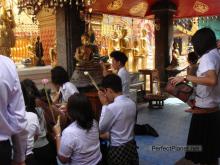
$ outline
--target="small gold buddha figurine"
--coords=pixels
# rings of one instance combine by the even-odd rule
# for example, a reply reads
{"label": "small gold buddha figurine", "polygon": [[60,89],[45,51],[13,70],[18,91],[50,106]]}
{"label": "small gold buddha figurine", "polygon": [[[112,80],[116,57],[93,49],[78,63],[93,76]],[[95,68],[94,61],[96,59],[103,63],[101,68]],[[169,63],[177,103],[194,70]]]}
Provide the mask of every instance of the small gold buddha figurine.
{"label": "small gold buddha figurine", "polygon": [[119,41],[120,45],[120,51],[124,52],[127,56],[129,54],[131,49],[130,48],[130,40],[128,36],[126,35],[128,34],[127,29],[126,30],[125,28],[121,30],[122,36]]}

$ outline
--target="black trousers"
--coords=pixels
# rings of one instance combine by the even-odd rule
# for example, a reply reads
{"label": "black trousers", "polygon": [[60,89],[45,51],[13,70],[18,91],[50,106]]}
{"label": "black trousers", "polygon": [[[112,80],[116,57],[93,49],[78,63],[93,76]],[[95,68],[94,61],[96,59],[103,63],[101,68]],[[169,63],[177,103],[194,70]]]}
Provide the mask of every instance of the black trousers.
{"label": "black trousers", "polygon": [[41,165],[56,165],[56,151],[55,149],[53,150],[50,144],[47,144],[47,145],[40,148],[34,148],[34,150],[33,151],[36,159],[39,163]]}
{"label": "black trousers", "polygon": [[30,154],[26,156],[26,160],[25,161],[26,165],[40,165],[35,158],[34,154]]}
{"label": "black trousers", "polygon": [[9,140],[5,140],[7,141],[0,141],[0,164],[5,165],[9,165],[11,164],[12,148],[10,144]]}

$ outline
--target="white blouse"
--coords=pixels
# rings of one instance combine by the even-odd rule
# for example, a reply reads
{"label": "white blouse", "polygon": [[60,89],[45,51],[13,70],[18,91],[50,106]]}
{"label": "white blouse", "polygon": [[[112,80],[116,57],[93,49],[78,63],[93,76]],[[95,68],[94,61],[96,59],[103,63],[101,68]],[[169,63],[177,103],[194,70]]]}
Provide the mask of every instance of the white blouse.
{"label": "white blouse", "polygon": [[220,102],[220,54],[217,49],[214,49],[210,51],[202,56],[200,60],[199,66],[197,72],[197,76],[199,77],[203,77],[205,72],[210,71],[208,70],[213,70],[215,71],[217,76],[218,76],[218,81],[217,85],[213,86],[199,85],[197,85],[196,90],[196,106],[202,108],[211,108],[219,106]]}
{"label": "white blouse", "polygon": [[130,86],[129,88],[130,84],[130,77],[129,72],[124,68],[126,67],[121,67],[123,68],[120,68],[118,72],[118,76],[121,78],[122,84],[122,90],[123,94],[129,97],[129,90]]}
{"label": "white blouse", "polygon": [[62,133],[59,155],[64,156],[62,157],[70,158],[70,162],[69,165],[96,165],[100,161],[102,157],[100,149],[99,133],[98,126],[97,122],[94,120],[92,128],[88,131],[81,128],[80,127],[76,122],[74,122],[67,127]]}
{"label": "white blouse", "polygon": [[120,95],[115,98],[113,103],[106,105],[103,106],[99,123],[99,128],[101,133],[109,132],[110,133],[111,145],[114,146],[119,146],[128,142],[129,141],[134,139],[134,127],[136,120],[136,105],[131,99],[124,95]]}
{"label": "white blouse", "polygon": [[26,155],[32,154],[34,152],[32,151],[34,148],[34,138],[37,134],[38,136],[40,132],[40,127],[38,118],[36,114],[32,112],[26,112],[27,124],[28,122],[26,129],[28,133],[27,148]]}
{"label": "white blouse", "polygon": [[67,83],[64,83],[62,87],[60,87],[60,91],[62,95],[62,100],[67,103],[70,96],[74,94],[75,93],[79,93],[78,89],[76,87],[73,83],[69,82],[65,82]]}

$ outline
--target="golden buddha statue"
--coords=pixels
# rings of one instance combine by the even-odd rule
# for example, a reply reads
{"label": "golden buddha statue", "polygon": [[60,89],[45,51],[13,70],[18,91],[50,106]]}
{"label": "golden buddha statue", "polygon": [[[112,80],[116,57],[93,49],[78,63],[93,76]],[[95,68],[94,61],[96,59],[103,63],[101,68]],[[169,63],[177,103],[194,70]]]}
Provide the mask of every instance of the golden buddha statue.
{"label": "golden buddha statue", "polygon": [[102,75],[102,69],[99,63],[100,58],[98,50],[98,47],[93,43],[95,39],[91,39],[89,35],[90,34],[83,34],[81,37],[82,46],[78,47],[76,50],[75,56],[74,57],[76,60],[77,61],[75,69],[72,76],[71,81],[73,83],[79,88],[83,88],[87,87],[92,86],[92,85],[88,79],[88,77],[83,74],[85,73],[83,72],[88,71],[98,84],[100,84],[102,80],[103,76]]}
{"label": "golden buddha statue", "polygon": [[14,16],[12,10],[10,9],[6,11],[7,10],[3,7],[1,7],[0,10],[0,43],[0,53],[7,56],[10,56],[11,52],[11,47],[14,47],[15,43],[15,36],[13,30],[15,26]]}
{"label": "golden buddha statue", "polygon": [[112,51],[116,51],[120,50],[120,46],[118,34],[115,30],[111,39],[110,45],[111,49],[111,53]]}
{"label": "golden buddha statue", "polygon": [[129,54],[131,49],[130,48],[130,40],[128,36],[127,35],[128,31],[127,33],[127,29],[123,29],[121,30],[122,36],[119,41],[120,45],[120,51],[124,52],[127,56]]}
{"label": "golden buddha statue", "polygon": [[133,63],[133,69],[134,71],[138,71],[139,69],[143,69],[143,57],[141,53],[139,43],[137,39],[135,39],[133,43],[133,47],[134,46],[132,50],[134,62]]}
{"label": "golden buddha statue", "polygon": [[89,40],[89,36],[88,34],[84,34],[81,36],[81,40],[82,46],[81,46],[76,49],[75,58],[79,63],[82,62],[86,62],[90,60],[92,56],[92,51],[89,45],[90,44]]}
{"label": "golden buddha statue", "polygon": [[144,29],[143,28],[141,32],[140,47],[142,56],[145,56],[146,57],[148,53],[147,50],[147,31]]}
{"label": "golden buddha statue", "polygon": [[51,66],[54,67],[57,65],[57,49],[56,40],[54,43],[54,46],[50,48],[49,52],[50,58]]}
{"label": "golden buddha statue", "polygon": [[135,39],[133,42],[133,47],[132,51],[134,58],[136,56],[140,56],[140,51],[139,44],[138,40]]}

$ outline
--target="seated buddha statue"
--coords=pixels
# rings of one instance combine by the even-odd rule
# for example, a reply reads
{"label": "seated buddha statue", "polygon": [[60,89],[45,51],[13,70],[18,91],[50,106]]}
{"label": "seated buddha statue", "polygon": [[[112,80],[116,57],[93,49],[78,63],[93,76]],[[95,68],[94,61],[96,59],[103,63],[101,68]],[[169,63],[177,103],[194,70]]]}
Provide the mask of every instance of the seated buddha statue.
{"label": "seated buddha statue", "polygon": [[98,47],[94,44],[90,42],[90,36],[87,34],[83,34],[81,37],[81,41],[82,45],[77,48],[74,57],[76,61],[76,66],[71,79],[71,82],[75,84],[78,89],[92,86],[92,85],[88,77],[83,74],[85,73],[83,72],[88,71],[98,84],[100,84],[102,80],[102,71],[101,67],[99,63],[100,58],[99,57]]}
{"label": "seated buddha statue", "polygon": [[89,37],[88,34],[84,34],[81,36],[81,40],[82,46],[81,46],[76,49],[75,58],[80,65],[81,63],[90,61],[92,57],[92,49],[90,47]]}

